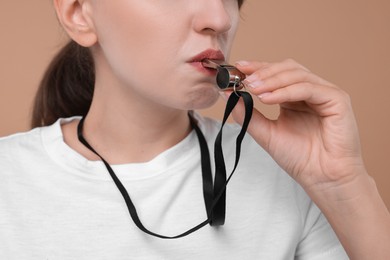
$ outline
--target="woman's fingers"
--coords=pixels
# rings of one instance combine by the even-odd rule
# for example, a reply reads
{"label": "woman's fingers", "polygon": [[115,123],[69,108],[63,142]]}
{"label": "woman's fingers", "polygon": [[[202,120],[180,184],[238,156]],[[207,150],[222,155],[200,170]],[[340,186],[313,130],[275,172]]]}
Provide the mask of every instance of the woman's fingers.
{"label": "woman's fingers", "polygon": [[279,63],[250,63],[249,62],[247,66],[237,67],[249,76],[244,80],[244,84],[250,88],[252,93],[256,95],[272,91],[279,88],[290,85],[300,82],[309,82],[323,85],[332,86],[334,85],[312,73],[304,67],[299,64],[289,60]]}
{"label": "woman's fingers", "polygon": [[270,64],[271,63],[266,62],[250,61],[239,61],[235,63],[236,67],[244,73],[248,75],[253,73],[254,72],[259,70],[260,69],[264,68]]}
{"label": "woman's fingers", "polygon": [[244,81],[248,91],[260,98],[263,103],[270,104],[281,104],[287,102],[297,102],[304,101],[309,104],[317,105],[331,102],[333,98],[340,97],[341,90],[331,83],[312,73],[307,69],[293,60],[289,59],[279,63],[240,62],[238,68],[249,75]]}
{"label": "woman's fingers", "polygon": [[[258,111],[254,110],[252,120],[247,131],[256,139],[256,141],[268,151],[274,135],[280,138],[290,138],[289,127],[283,127],[287,123],[299,127],[307,127],[310,121],[312,129],[312,134],[322,131],[317,123],[321,122],[327,126],[331,126],[326,130],[341,133],[343,129],[347,129],[351,127],[350,120],[345,120],[351,112],[351,108],[349,96],[342,90],[327,81],[312,73],[304,67],[292,60],[288,60],[278,63],[250,62],[239,62],[238,69],[250,76],[244,81],[247,86],[247,90],[258,97],[264,104],[277,104],[281,106],[285,115],[289,112],[289,118],[284,117],[277,120],[270,120],[265,117]],[[233,113],[234,118],[238,123],[242,122],[244,115],[244,106],[240,103]],[[339,126],[340,129],[336,130],[335,126]],[[293,121],[291,116],[295,116]]]}
{"label": "woman's fingers", "polygon": [[255,95],[260,95],[264,93],[271,92],[278,89],[291,85],[303,82],[322,85],[332,85],[328,82],[326,82],[319,77],[305,70],[298,68],[292,68],[294,69],[284,70],[279,72],[267,78],[261,78],[255,73],[251,75],[248,79],[244,80],[244,84],[249,87],[251,92]]}
{"label": "woman's fingers", "polygon": [[[325,116],[334,114],[343,111],[344,109],[340,110],[340,105],[349,105],[345,102],[349,100],[344,92],[338,88],[325,86],[306,82],[301,82],[303,83],[298,83],[274,90],[266,95],[261,95],[261,101],[266,104],[277,104],[292,103],[304,101],[308,107],[314,110],[321,116]],[[345,98],[345,101],[341,100]]]}

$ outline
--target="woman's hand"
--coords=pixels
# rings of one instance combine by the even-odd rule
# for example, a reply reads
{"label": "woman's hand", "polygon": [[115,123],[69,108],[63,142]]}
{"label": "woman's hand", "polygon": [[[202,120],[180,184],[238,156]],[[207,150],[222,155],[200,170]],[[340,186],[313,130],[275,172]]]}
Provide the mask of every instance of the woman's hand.
{"label": "woman's hand", "polygon": [[[273,157],[275,161],[309,192],[314,192],[328,187],[332,188],[336,185],[340,185],[353,179],[359,174],[366,172],[362,160],[358,132],[349,97],[346,93],[336,86],[312,73],[307,69],[293,60],[287,60],[278,63],[240,62],[235,66],[249,76],[244,82],[249,92],[258,97],[264,104],[280,104],[280,114],[277,120],[270,120],[264,117],[259,111],[255,110],[248,130],[252,137]],[[233,114],[236,121],[241,122],[243,117],[242,105]]]}
{"label": "woman's hand", "polygon": [[[317,76],[301,65],[292,60],[288,60],[278,63],[239,62],[236,67],[249,76],[244,82],[248,90],[266,104],[280,104],[280,114],[277,120],[269,120],[258,111],[254,111],[248,130],[252,137],[273,157],[275,161],[301,185],[325,215],[336,233],[351,259],[388,259],[390,252],[390,215],[380,196],[375,184],[366,171],[361,154],[358,131],[349,97],[346,93],[336,86]],[[238,123],[242,122],[244,114],[244,107],[242,101],[233,112],[233,116]]]}

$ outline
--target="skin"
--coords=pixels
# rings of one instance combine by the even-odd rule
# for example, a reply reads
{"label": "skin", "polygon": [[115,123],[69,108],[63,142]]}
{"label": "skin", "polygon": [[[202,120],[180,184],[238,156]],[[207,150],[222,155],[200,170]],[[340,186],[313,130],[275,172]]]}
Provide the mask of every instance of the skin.
{"label": "skin", "polygon": [[[270,120],[264,117],[259,111],[255,110],[248,131],[261,146],[265,148],[278,164],[288,172],[304,189],[325,215],[335,231],[351,259],[387,259],[390,254],[389,246],[390,240],[390,215],[380,196],[374,181],[368,174],[365,168],[361,153],[358,131],[349,96],[342,90],[333,84],[315,75],[294,60],[289,59],[278,63],[266,63],[243,61],[237,63],[237,67],[249,76],[245,82],[249,91],[265,104],[280,104],[280,115],[277,120]],[[237,122],[241,122],[243,118],[243,103],[234,112],[234,117]]]}
{"label": "skin", "polygon": [[[187,111],[207,107],[215,103],[219,96],[212,77],[196,70],[187,61],[207,49],[221,50],[228,57],[239,20],[238,4],[236,0],[214,1],[197,1],[137,1],[121,0],[113,2],[97,0],[74,1],[58,0],[55,5],[61,22],[71,37],[83,46],[90,47],[94,56],[96,67],[96,78],[95,93],[90,111],[85,122],[85,131],[90,142],[112,164],[147,161],[181,140],[189,133],[190,129]],[[67,142],[77,146],[78,140],[71,134],[65,136]],[[64,132],[73,133],[74,125],[65,127]],[[95,157],[81,148],[77,147],[91,158]]]}
{"label": "skin", "polygon": [[[85,123],[85,136],[95,149],[112,164],[147,161],[179,142],[191,131],[187,115],[187,110],[204,108],[213,104],[219,97],[211,77],[196,71],[186,60],[209,48],[221,50],[227,58],[235,34],[239,18],[239,11],[236,0],[205,0],[189,1],[183,0],[149,1],[121,0],[112,1],[94,0],[54,0],[59,20],[71,38],[83,46],[90,47],[95,58],[97,77],[93,102]],[[248,131],[252,136],[306,191],[327,217],[351,259],[386,259],[390,254],[390,216],[380,196],[373,180],[369,177],[362,160],[358,132],[349,96],[335,85],[313,74],[306,68],[291,59],[276,63],[241,61],[236,66],[249,77],[245,80],[246,88],[264,104],[280,104],[281,112],[277,120],[271,121],[255,110]],[[79,143],[76,136],[77,121],[63,125],[64,137],[69,146],[90,160],[98,159]],[[240,124],[243,116],[243,107],[240,103],[233,114],[235,120]]]}

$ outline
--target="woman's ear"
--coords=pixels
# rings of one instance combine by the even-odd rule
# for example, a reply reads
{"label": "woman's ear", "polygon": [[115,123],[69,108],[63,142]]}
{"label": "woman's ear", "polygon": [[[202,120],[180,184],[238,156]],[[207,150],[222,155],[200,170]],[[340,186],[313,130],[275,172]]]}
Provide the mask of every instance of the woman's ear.
{"label": "woman's ear", "polygon": [[59,20],[65,30],[70,37],[76,42],[82,46],[86,47],[90,47],[97,42],[97,38],[91,17],[91,10],[90,1],[86,0],[53,0],[56,12]]}

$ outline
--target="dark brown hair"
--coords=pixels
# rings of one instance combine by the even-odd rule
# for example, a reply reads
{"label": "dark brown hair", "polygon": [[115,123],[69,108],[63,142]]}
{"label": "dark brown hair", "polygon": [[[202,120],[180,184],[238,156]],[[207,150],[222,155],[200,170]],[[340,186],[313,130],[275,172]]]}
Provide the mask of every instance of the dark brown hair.
{"label": "dark brown hair", "polygon": [[[41,81],[34,101],[32,115],[31,126],[34,127],[44,126],[53,124],[58,118],[76,116],[86,116],[92,101],[95,81],[95,71],[93,58],[89,49],[78,45],[75,41],[70,41],[58,52],[49,65]],[[245,0],[238,0],[238,4],[240,8]]]}
{"label": "dark brown hair", "polygon": [[67,117],[79,115],[84,117],[89,109],[92,99],[95,80],[95,72],[93,59],[89,49],[78,45],[75,41],[71,41],[63,47],[54,58],[49,65],[41,81],[34,101],[31,125],[33,127],[43,126],[53,124],[59,117]]}

